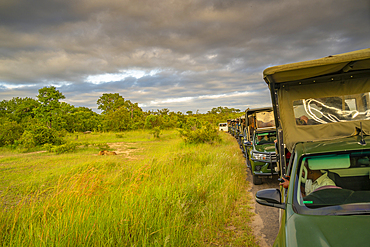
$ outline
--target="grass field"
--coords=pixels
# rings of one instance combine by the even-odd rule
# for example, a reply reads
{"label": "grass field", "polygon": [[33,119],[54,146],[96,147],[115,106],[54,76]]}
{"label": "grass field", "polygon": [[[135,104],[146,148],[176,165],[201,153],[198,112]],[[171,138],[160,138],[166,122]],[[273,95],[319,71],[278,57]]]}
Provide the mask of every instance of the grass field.
{"label": "grass field", "polygon": [[248,204],[245,164],[242,154],[234,138],[221,132],[223,142],[218,144],[186,145],[179,137],[176,130],[162,132],[160,139],[154,139],[152,135],[145,131],[136,131],[120,133],[90,134],[77,134],[66,136],[67,140],[89,143],[107,143],[118,155],[98,156],[99,149],[93,145],[80,146],[76,152],[58,155],[46,152],[18,153],[13,151],[3,150],[0,156],[0,246],[256,246],[255,240],[248,225],[251,215]]}

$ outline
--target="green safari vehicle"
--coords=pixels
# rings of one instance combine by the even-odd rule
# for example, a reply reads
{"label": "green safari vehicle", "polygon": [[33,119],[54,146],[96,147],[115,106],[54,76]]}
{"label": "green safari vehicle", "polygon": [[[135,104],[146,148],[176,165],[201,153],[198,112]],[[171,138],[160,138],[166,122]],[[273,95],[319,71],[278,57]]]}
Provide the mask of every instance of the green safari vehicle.
{"label": "green safari vehicle", "polygon": [[[279,208],[280,229],[273,246],[370,246],[369,226],[370,222],[370,60],[370,48],[314,60],[266,68],[263,73],[271,93],[277,131],[277,144],[278,162],[285,180],[281,189],[269,189],[261,190],[256,193],[256,201],[263,205]],[[289,163],[285,165],[287,152],[291,153]]]}
{"label": "green safari vehicle", "polygon": [[246,122],[245,135],[243,143],[245,152],[247,166],[251,171],[253,178],[253,184],[257,185],[262,184],[262,179],[267,177],[272,178],[272,176],[278,174],[276,170],[276,154],[275,150],[276,130],[272,107],[264,107],[266,108],[248,109],[247,108],[245,116]]}

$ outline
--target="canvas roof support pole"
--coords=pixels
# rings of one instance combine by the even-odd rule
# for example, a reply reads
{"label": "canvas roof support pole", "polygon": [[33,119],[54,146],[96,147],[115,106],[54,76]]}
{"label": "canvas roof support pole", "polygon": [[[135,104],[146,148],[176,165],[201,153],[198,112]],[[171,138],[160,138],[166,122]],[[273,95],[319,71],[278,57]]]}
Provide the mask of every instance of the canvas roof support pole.
{"label": "canvas roof support pole", "polygon": [[282,127],[280,123],[279,104],[277,90],[275,87],[276,85],[271,77],[272,76],[266,76],[265,79],[269,86],[273,108],[275,118],[275,122],[277,133],[277,143],[278,161],[280,168],[281,172],[280,175],[285,175],[286,173],[286,166],[285,147],[283,137],[283,132]]}

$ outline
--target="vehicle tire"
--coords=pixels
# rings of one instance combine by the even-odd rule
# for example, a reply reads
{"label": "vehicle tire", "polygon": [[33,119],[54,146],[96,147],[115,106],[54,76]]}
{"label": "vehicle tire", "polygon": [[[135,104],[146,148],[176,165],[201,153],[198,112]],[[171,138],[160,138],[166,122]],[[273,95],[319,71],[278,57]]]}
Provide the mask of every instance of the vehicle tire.
{"label": "vehicle tire", "polygon": [[247,154],[245,155],[246,157],[246,162],[247,168],[249,168],[252,173],[251,167],[251,163]]}
{"label": "vehicle tire", "polygon": [[253,183],[254,185],[258,185],[262,184],[262,178],[257,177],[259,176],[253,175]]}

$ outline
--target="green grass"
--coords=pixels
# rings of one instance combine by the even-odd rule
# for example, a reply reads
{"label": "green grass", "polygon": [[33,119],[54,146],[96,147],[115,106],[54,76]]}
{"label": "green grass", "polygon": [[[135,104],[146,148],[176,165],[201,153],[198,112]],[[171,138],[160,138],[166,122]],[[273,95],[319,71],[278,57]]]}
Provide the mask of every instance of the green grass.
{"label": "green grass", "polygon": [[115,133],[95,134],[76,134],[65,137],[71,141],[103,143],[122,142],[130,152],[112,156],[98,156],[96,147],[81,148],[75,153],[57,155],[45,152],[41,153],[17,154],[13,152],[4,152],[0,159],[0,246],[217,246],[257,246],[248,225],[250,214],[248,203],[245,165],[242,155],[234,139],[229,135],[222,133],[223,142],[219,144],[186,145],[178,136],[177,131],[164,131],[160,139],[155,139],[146,131],[123,132],[118,138]]}

